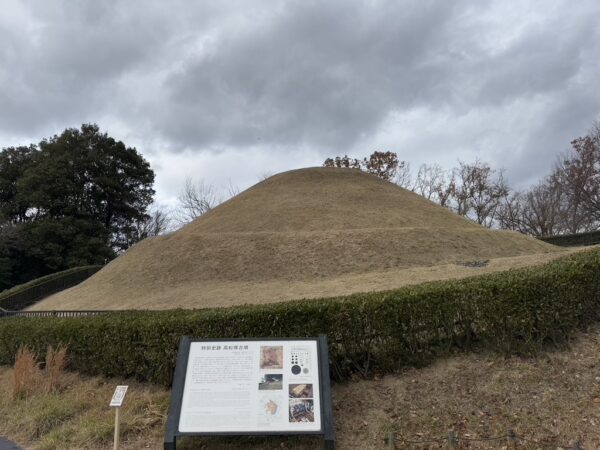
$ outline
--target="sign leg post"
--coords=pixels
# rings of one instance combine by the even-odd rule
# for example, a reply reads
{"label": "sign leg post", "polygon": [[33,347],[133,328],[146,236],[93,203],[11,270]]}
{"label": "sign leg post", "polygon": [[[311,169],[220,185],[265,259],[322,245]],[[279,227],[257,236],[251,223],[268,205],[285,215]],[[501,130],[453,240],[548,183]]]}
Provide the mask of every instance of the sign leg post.
{"label": "sign leg post", "polygon": [[176,450],[176,439],[177,438],[173,437],[169,440],[165,440],[164,443],[164,450]]}
{"label": "sign leg post", "polygon": [[335,450],[336,445],[335,431],[333,415],[333,407],[331,399],[331,390],[329,364],[328,345],[326,335],[320,335],[318,338],[319,351],[320,355],[321,377],[321,384],[323,400],[322,401],[323,422],[324,440],[324,446],[325,450]]}
{"label": "sign leg post", "polygon": [[111,407],[115,407],[115,421],[114,444],[114,450],[118,450],[119,446],[120,411],[120,407],[122,406],[127,390],[128,390],[128,386],[124,385],[120,385],[116,387],[116,388],[110,403],[109,406]]}
{"label": "sign leg post", "polygon": [[119,446],[119,419],[120,421],[119,412],[120,408],[116,406],[115,411],[115,423],[114,444],[114,450],[118,450]]}

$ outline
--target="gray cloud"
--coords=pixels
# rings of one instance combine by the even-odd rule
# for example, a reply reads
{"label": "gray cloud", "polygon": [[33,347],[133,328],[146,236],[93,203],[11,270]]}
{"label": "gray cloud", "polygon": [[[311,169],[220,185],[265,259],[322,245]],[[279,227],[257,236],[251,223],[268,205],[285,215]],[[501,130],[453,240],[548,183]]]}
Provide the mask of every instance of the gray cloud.
{"label": "gray cloud", "polygon": [[218,164],[250,157],[279,169],[292,168],[294,164],[319,164],[328,155],[340,153],[366,155],[377,147],[395,150],[414,165],[424,161],[451,164],[457,160],[478,157],[505,168],[514,184],[526,184],[544,175],[556,153],[567,148],[571,139],[585,132],[600,113],[600,89],[596,88],[600,64],[600,4],[594,0],[583,1],[477,2],[318,1],[258,2],[177,2],[141,1],[120,2],[6,1],[0,21],[0,135],[2,146],[16,144],[15,138],[35,140],[90,120],[126,142],[135,145],[156,165],[163,198],[172,198],[177,180],[170,163],[186,171],[181,155],[202,164],[191,175],[250,180],[260,175],[253,163],[225,169]]}
{"label": "gray cloud", "polygon": [[191,62],[181,71],[170,76],[167,81],[169,103],[180,113],[173,115],[166,113],[164,123],[185,146],[195,143],[207,144],[246,145],[256,139],[263,139],[276,144],[296,145],[305,143],[332,148],[349,147],[361,133],[371,133],[391,109],[401,105],[408,107],[427,97],[436,102],[441,100],[431,93],[436,87],[439,68],[423,65],[429,47],[435,47],[441,37],[438,32],[452,17],[451,7],[431,5],[412,11],[396,3],[376,8],[367,3],[327,2],[319,8],[317,3],[305,2],[276,12],[262,23],[250,24],[233,34],[227,34],[216,40],[213,50]]}

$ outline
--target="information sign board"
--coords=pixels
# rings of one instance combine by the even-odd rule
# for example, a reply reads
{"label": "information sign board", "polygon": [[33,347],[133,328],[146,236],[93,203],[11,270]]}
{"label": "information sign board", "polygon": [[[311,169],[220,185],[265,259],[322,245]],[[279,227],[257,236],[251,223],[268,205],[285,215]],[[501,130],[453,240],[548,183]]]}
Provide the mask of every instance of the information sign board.
{"label": "information sign board", "polygon": [[323,434],[328,448],[334,448],[333,422],[326,337],[295,339],[269,339],[195,340],[185,337],[181,341],[174,381],[164,449],[174,449],[177,436],[190,435],[246,435]]}
{"label": "information sign board", "polygon": [[121,385],[117,386],[114,393],[109,406],[114,407],[121,407],[127,391],[128,390],[128,386],[124,385]]}

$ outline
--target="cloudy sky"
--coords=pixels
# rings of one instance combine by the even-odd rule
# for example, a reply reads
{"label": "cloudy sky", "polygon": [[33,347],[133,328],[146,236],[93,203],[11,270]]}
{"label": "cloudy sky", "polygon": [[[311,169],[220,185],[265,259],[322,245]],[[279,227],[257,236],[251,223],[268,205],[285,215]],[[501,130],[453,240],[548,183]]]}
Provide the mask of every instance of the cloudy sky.
{"label": "cloudy sky", "polygon": [[259,1],[105,1],[3,0],[0,16],[0,147],[26,144],[87,122],[94,122],[111,135],[136,148],[150,161],[157,175],[158,202],[172,205],[187,176],[221,187],[231,183],[245,189],[267,173],[321,164],[326,157],[339,154],[365,156],[375,150],[394,151],[414,167],[426,162],[452,167],[458,159],[469,161],[479,158],[496,167],[504,167],[511,185],[526,186],[547,173],[556,154],[568,148],[571,139],[585,133],[600,114],[600,4],[599,0],[557,1],[422,1],[337,0]]}

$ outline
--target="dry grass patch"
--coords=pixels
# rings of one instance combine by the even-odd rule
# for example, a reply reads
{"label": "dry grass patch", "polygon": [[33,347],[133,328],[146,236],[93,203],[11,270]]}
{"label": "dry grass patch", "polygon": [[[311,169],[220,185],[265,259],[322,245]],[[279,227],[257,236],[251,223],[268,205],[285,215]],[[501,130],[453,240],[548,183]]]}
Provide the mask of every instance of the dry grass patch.
{"label": "dry grass patch", "polygon": [[51,392],[57,390],[59,386],[67,364],[67,346],[59,346],[56,350],[52,346],[48,346],[45,365],[45,379],[47,392]]}
{"label": "dry grass patch", "polygon": [[18,351],[15,359],[15,363],[12,376],[12,398],[24,397],[32,392],[36,389],[41,378],[41,374],[37,360],[37,355],[30,350],[28,346],[21,346]]}
{"label": "dry grass patch", "polygon": [[167,391],[159,387],[137,383],[131,380],[108,380],[96,377],[83,377],[77,374],[67,372],[62,374],[59,388],[49,392],[42,388],[24,398],[12,399],[8,391],[14,370],[0,367],[0,417],[4,417],[0,424],[0,435],[6,435],[27,449],[102,449],[109,448],[112,442],[114,429],[114,410],[108,406],[116,384],[129,384],[130,388],[122,412],[121,428],[124,449],[159,448],[169,399]]}
{"label": "dry grass patch", "polygon": [[57,390],[61,387],[62,379],[67,363],[67,347],[61,345],[55,349],[50,345],[47,350],[44,369],[41,370],[37,355],[30,350],[28,346],[21,346],[17,353],[13,370],[12,398],[22,398],[43,390],[50,392]]}
{"label": "dry grass patch", "polygon": [[[387,376],[379,380],[360,382],[362,390],[350,383],[336,389],[336,413],[340,427],[350,428],[352,419],[342,411],[350,410],[363,412],[360,420],[354,421],[360,438],[355,448],[380,448],[373,443],[382,441],[388,431],[396,431],[404,440],[422,441],[444,437],[448,429],[453,429],[462,437],[479,438],[502,435],[510,428],[531,442],[518,447],[533,449],[566,447],[572,439],[579,438],[586,449],[600,448],[600,328],[596,327],[595,331],[580,335],[569,351],[547,353],[533,359],[487,357],[478,355],[470,355],[447,359],[422,370],[410,370],[396,376]],[[465,445],[460,448],[503,448],[499,443]],[[441,445],[420,446],[398,443],[398,448],[446,448]]]}

